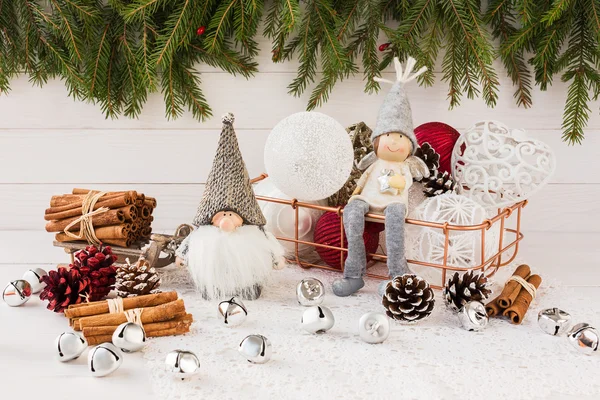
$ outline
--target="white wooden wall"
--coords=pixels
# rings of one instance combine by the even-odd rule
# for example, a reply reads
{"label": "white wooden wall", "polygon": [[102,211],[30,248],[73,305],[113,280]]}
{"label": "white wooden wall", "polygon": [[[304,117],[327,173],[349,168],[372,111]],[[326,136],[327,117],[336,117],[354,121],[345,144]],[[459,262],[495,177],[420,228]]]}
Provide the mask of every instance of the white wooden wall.
{"label": "white wooden wall", "polygon": [[[0,98],[0,263],[45,263],[65,261],[64,253],[52,247],[53,235],[44,232],[43,212],[51,195],[69,192],[74,187],[117,190],[126,189],[138,190],[159,199],[154,228],[158,231],[173,230],[178,224],[191,221],[208,173],[220,131],[220,115],[230,111],[236,115],[235,128],[251,177],[263,172],[263,147],[269,131],[279,120],[292,113],[304,110],[308,95],[298,99],[288,95],[286,87],[295,76],[296,63],[274,64],[270,61],[270,44],[264,44],[260,57],[259,74],[248,80],[201,65],[203,88],[216,116],[201,124],[188,115],[175,121],[165,120],[161,94],[151,95],[140,119],[105,120],[98,106],[72,101],[61,82],[52,80],[42,89],[32,86],[24,76],[13,81],[11,93]],[[448,111],[447,86],[440,81],[433,88],[409,87],[415,125],[430,121],[443,121],[463,131],[479,119],[497,119],[513,127],[525,128],[533,136],[550,144],[558,155],[558,170],[551,184],[531,200],[524,212],[524,231],[598,232],[600,228],[600,207],[596,198],[600,193],[600,118],[596,104],[588,126],[583,146],[569,146],[562,142],[560,130],[566,87],[558,78],[548,92],[534,91],[534,108],[525,110],[515,105],[510,81],[499,66],[501,92],[497,107],[489,110],[479,98],[473,101],[465,99],[459,108]],[[363,94],[364,81],[360,74],[336,86],[328,103],[318,111],[331,115],[345,126],[361,120],[373,127],[385,91],[377,95]]]}

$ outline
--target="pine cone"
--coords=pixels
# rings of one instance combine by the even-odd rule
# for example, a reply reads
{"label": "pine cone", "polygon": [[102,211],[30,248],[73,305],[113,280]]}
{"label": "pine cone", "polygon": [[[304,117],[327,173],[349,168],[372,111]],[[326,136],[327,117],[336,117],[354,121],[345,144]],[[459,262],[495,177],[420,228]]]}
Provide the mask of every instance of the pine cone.
{"label": "pine cone", "polygon": [[159,293],[158,287],[160,286],[160,278],[156,271],[146,260],[141,258],[138,262],[132,265],[128,263],[121,266],[117,269],[116,283],[115,287],[119,296],[122,297],[130,297],[154,293]]}
{"label": "pine cone", "polygon": [[419,276],[412,274],[405,274],[395,278],[387,284],[385,293],[382,300],[382,304],[386,309],[386,313],[389,317],[399,321],[414,322],[428,317],[431,313],[434,307],[434,294],[428,282]]}
{"label": "pine cone", "polygon": [[448,282],[443,291],[443,294],[447,305],[455,311],[459,311],[464,305],[470,301],[482,301],[488,298],[492,291],[488,287],[488,281],[483,273],[477,274],[472,271],[469,271],[461,276],[457,271]]}
{"label": "pine cone", "polygon": [[79,270],[75,269],[71,269],[64,267],[59,267],[57,271],[53,270],[49,271],[48,275],[43,276],[39,279],[47,285],[40,294],[40,299],[49,301],[47,308],[55,312],[62,312],[71,304],[78,304],[87,299],[91,289],[91,283],[90,278],[81,274]]}
{"label": "pine cone", "polygon": [[94,246],[87,246],[86,248],[79,251],[74,254],[75,261],[70,267],[80,271],[82,275],[89,277],[91,282],[90,301],[96,301],[101,300],[106,297],[113,288],[116,281],[116,274],[117,268],[113,264],[116,260],[116,256],[113,255],[112,250],[110,246],[102,247],[98,248]]}
{"label": "pine cone", "polygon": [[427,197],[432,197],[440,195],[449,192],[457,193],[458,188],[457,183],[453,179],[447,172],[441,173],[439,171],[435,171],[430,177],[428,181],[424,185],[424,192]]}
{"label": "pine cone", "polygon": [[440,155],[433,149],[429,143],[425,142],[419,147],[415,151],[414,155],[424,161],[428,168],[430,172],[430,176],[436,175],[439,165]]}

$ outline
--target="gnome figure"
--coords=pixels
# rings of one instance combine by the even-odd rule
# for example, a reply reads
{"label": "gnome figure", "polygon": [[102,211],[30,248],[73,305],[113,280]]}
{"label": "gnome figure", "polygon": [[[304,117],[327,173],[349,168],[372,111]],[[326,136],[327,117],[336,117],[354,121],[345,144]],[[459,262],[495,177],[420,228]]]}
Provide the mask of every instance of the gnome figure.
{"label": "gnome figure", "polygon": [[[392,278],[409,272],[405,254],[405,229],[404,224],[407,211],[409,189],[414,179],[429,177],[429,170],[423,161],[413,155],[418,145],[413,130],[411,108],[403,85],[426,71],[425,66],[411,76],[415,62],[412,58],[408,58],[404,71],[398,59],[394,59],[397,77],[397,82],[379,80],[393,84],[380,110],[376,127],[371,137],[375,150],[360,161],[359,168],[365,170],[357,182],[357,186],[344,211],[344,226],[348,244],[348,256],[345,262],[343,278],[335,281],[332,287],[334,293],[339,296],[349,296],[364,286],[363,276],[366,272],[366,253],[363,238],[366,214],[370,212],[385,214],[385,231],[389,273]],[[383,281],[378,288],[381,294],[387,283]]]}
{"label": "gnome figure", "polygon": [[214,160],[196,216],[193,223],[197,228],[185,239],[177,250],[178,265],[186,265],[197,288],[206,299],[217,299],[233,296],[239,296],[250,301],[259,297],[272,269],[280,269],[285,266],[284,249],[272,234],[264,230],[266,220],[255,198],[246,167],[241,154],[233,127],[234,116],[228,113],[223,119],[223,128]]}

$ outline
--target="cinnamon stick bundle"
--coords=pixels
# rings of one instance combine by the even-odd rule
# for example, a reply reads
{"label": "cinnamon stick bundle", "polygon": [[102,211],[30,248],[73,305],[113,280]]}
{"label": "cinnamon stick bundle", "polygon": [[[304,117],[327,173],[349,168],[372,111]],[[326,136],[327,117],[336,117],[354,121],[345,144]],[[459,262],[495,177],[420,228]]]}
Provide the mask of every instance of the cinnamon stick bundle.
{"label": "cinnamon stick bundle", "polygon": [[[189,332],[189,325],[159,331],[155,331],[150,333],[147,332],[147,337],[163,337],[168,336],[181,335]],[[112,335],[100,335],[96,336],[90,336],[86,338],[88,345],[92,346],[111,341],[112,339]]]}
{"label": "cinnamon stick bundle", "polygon": [[[96,215],[92,218],[92,226],[97,227],[115,225],[125,222],[125,218],[123,212],[119,210],[110,210],[104,213]],[[79,217],[74,217],[61,220],[48,222],[45,227],[47,232],[59,232],[64,231],[65,228]],[[78,224],[72,227],[71,231],[76,232],[81,228]]]}
{"label": "cinnamon stick bundle", "polygon": [[[178,328],[191,325],[193,318],[192,314],[188,314],[168,321],[146,324],[143,327],[147,335],[151,334],[151,333],[168,329]],[[83,329],[82,332],[85,337],[104,335],[112,335],[119,326],[100,326],[96,327],[88,327]]]}
{"label": "cinnamon stick bundle", "polygon": [[[504,310],[503,315],[509,318],[513,324],[521,324],[528,310],[533,299],[532,295],[526,290],[523,287],[522,289],[510,307]],[[538,275],[531,275],[527,280],[527,282],[533,285],[537,290],[541,284],[542,278]]]}
{"label": "cinnamon stick bundle", "polygon": [[[184,301],[180,299],[175,301],[163,304],[153,307],[144,308],[140,318],[143,325],[144,324],[165,321],[186,315]],[[81,318],[74,323],[74,329],[79,331],[87,327],[99,326],[118,325],[127,321],[125,313],[118,313],[113,314],[103,314],[85,317]]]}
{"label": "cinnamon stick bundle", "polygon": [[[173,291],[169,292],[163,292],[155,294],[144,295],[133,297],[123,298],[123,309],[126,310],[137,308],[143,308],[152,307],[176,301],[178,297],[177,292]],[[83,303],[69,306],[69,308],[64,311],[64,315],[68,318],[84,317],[89,316],[109,313],[108,301],[104,300],[99,302]]]}

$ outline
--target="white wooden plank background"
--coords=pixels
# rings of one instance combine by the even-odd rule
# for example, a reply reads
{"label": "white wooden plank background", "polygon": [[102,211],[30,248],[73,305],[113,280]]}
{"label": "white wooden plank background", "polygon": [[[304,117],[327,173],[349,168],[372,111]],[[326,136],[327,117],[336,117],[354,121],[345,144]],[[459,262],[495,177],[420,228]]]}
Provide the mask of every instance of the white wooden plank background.
{"label": "white wooden plank background", "polygon": [[[295,76],[296,63],[273,64],[270,60],[270,44],[264,42],[259,57],[259,74],[248,80],[205,66],[200,66],[203,88],[216,116],[200,124],[188,115],[176,121],[165,120],[161,94],[151,95],[140,119],[105,119],[96,105],[72,101],[60,81],[51,81],[42,89],[32,86],[24,76],[13,81],[11,94],[0,97],[0,254],[4,254],[30,236],[43,248],[38,254],[58,254],[51,249],[52,234],[43,233],[44,221],[42,217],[51,195],[69,192],[74,186],[113,190],[135,189],[157,197],[159,203],[154,226],[156,230],[168,231],[192,218],[211,164],[221,126],[219,116],[230,111],[236,115],[235,125],[242,151],[251,176],[263,173],[263,147],[270,130],[279,120],[292,113],[304,110],[309,93],[298,99],[288,95],[286,87]],[[533,91],[534,107],[528,110],[516,107],[512,95],[514,90],[500,67],[501,92],[497,107],[489,110],[481,100],[464,100],[460,107],[448,111],[447,84],[438,81],[432,88],[408,87],[416,125],[430,121],[446,122],[463,131],[479,119],[497,119],[511,126],[524,128],[534,137],[545,141],[555,149],[558,157],[558,170],[550,185],[531,200],[524,213],[523,227],[525,231],[580,232],[600,232],[600,207],[596,199],[600,194],[600,115],[594,105],[583,146],[569,146],[561,141],[561,125],[566,85],[558,80],[547,92]],[[364,82],[360,74],[339,84],[326,105],[318,110],[332,116],[345,126],[361,120],[373,127],[386,89],[376,95],[363,94]],[[41,258],[30,253],[3,262],[41,262]]]}

